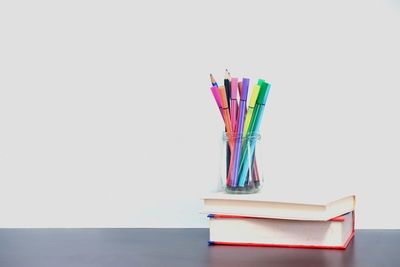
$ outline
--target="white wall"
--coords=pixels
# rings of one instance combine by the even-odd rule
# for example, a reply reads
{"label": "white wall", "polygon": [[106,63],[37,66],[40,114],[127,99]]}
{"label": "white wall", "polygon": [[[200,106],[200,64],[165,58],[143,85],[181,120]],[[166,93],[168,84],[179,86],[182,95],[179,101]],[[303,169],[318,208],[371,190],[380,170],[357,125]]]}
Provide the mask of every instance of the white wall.
{"label": "white wall", "polygon": [[2,1],[0,7],[0,227],[207,227],[207,220],[197,212],[201,208],[200,195],[214,188],[218,176],[219,140],[223,126],[209,89],[209,72],[221,79],[227,66],[234,76],[267,79],[272,85],[262,129],[265,154],[263,166],[267,175],[267,186],[282,190],[301,190],[306,194],[320,186],[339,192],[344,188],[358,194],[357,227],[362,228],[399,228],[400,128],[399,46],[400,4],[393,1],[322,1],[77,1],[25,1]]}

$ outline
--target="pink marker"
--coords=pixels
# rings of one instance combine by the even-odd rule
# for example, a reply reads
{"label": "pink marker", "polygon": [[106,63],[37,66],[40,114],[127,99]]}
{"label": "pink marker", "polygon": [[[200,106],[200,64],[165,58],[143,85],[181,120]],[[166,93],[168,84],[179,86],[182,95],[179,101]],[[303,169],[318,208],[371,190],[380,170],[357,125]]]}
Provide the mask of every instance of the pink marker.
{"label": "pink marker", "polygon": [[237,100],[238,82],[238,78],[231,78],[231,101],[230,105],[231,109],[231,119],[232,129],[235,133],[237,130],[237,113],[238,107]]}
{"label": "pink marker", "polygon": [[218,106],[222,117],[224,120],[222,108],[222,103],[220,95],[218,90],[218,86],[213,86],[212,88],[211,86],[211,90],[213,94],[213,95]]}

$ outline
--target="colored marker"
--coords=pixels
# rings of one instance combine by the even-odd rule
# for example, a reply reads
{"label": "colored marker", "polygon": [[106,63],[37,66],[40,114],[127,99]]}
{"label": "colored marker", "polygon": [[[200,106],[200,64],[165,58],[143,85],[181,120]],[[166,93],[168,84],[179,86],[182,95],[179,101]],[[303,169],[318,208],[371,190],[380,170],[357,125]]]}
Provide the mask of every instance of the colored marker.
{"label": "colored marker", "polygon": [[228,107],[228,103],[226,94],[224,86],[221,86],[217,88],[221,99],[222,109],[223,116],[224,118],[225,126],[227,130],[228,135],[231,135],[232,133],[232,129],[229,111]]}
{"label": "colored marker", "polygon": [[[260,85],[255,85],[253,88],[252,94],[250,99],[248,111],[247,111],[244,125],[243,136],[246,137],[247,135],[247,131],[248,131],[251,120],[254,114],[253,113],[255,104],[259,93]],[[257,169],[254,173],[253,171],[254,176],[254,180],[259,180],[258,174],[258,170]],[[256,159],[254,159],[254,164],[253,168],[257,168],[256,161]],[[239,170],[242,165],[243,167],[243,162],[241,162],[239,166]],[[247,145],[247,140],[244,140],[245,144],[243,145]],[[260,84],[260,81],[265,81],[260,79],[257,84]],[[247,181],[248,174],[246,174],[246,179]]]}
{"label": "colored marker", "polygon": [[[270,84],[264,82],[261,87],[260,89],[259,96],[257,99],[257,104],[255,104],[259,106],[256,119],[254,120],[256,121],[253,128],[250,129],[249,132],[252,136],[257,136],[261,123],[263,113],[268,96],[270,88]],[[248,172],[249,165],[249,161],[248,159],[252,160],[255,148],[255,141],[251,141],[249,147],[249,153],[245,153],[241,156],[244,157],[243,163],[243,167],[240,171],[238,186],[242,187],[245,185],[247,172]]]}
{"label": "colored marker", "polygon": [[252,94],[250,99],[249,106],[246,116],[244,124],[243,135],[244,136],[246,136],[250,123],[253,113],[257,98],[259,93],[260,87],[259,85],[255,85],[253,88]]}
{"label": "colored marker", "polygon": [[[249,127],[248,127],[246,135],[244,141],[240,163],[239,172],[239,176],[242,177],[245,175],[241,173],[243,169],[245,159],[246,160],[247,160],[249,144],[248,143],[250,137],[254,136],[253,131],[255,127],[257,119],[258,114],[265,94],[266,92],[266,82],[265,84],[263,83],[260,88],[254,109],[251,119]],[[246,178],[248,175],[248,173],[246,173]]]}
{"label": "colored marker", "polygon": [[232,133],[233,135],[231,124],[228,106],[228,103],[224,86],[220,86],[218,89],[221,98],[223,115],[226,129],[226,134],[228,138],[227,155],[227,176],[229,180],[229,174],[231,171],[231,163],[233,160],[233,155],[232,151],[234,151],[234,140],[232,140]]}
{"label": "colored marker", "polygon": [[250,122],[245,136],[244,137],[243,145],[239,168],[239,177],[241,177],[246,176],[245,180],[246,180],[249,173],[243,174],[242,172],[244,164],[244,161],[248,159],[247,157],[248,153],[249,144],[248,143],[250,137],[253,136],[253,130],[255,126],[256,123],[259,110],[262,103],[263,97],[266,91],[266,85],[262,84],[260,87],[256,102]]}
{"label": "colored marker", "polygon": [[238,175],[240,159],[242,140],[243,129],[245,116],[246,114],[247,97],[248,93],[249,83],[250,82],[248,78],[243,78],[242,88],[242,92],[240,101],[239,110],[239,120],[237,130],[237,136],[236,140],[234,157],[233,172],[231,181],[230,185],[234,187],[237,185],[238,181]]}
{"label": "colored marker", "polygon": [[[260,105],[261,104],[258,104],[253,108],[252,115],[249,119],[251,121],[247,122],[250,124],[247,127],[245,137],[248,133],[248,130],[254,128],[255,123],[257,118]],[[258,86],[260,86],[260,88],[258,90],[258,94],[256,97],[256,103],[261,103],[262,103],[262,96],[260,96],[261,91],[260,93],[261,88],[265,82],[263,79],[259,79],[258,82]],[[262,90],[266,90],[264,89],[266,88],[262,89]],[[262,91],[264,92],[266,91]]]}

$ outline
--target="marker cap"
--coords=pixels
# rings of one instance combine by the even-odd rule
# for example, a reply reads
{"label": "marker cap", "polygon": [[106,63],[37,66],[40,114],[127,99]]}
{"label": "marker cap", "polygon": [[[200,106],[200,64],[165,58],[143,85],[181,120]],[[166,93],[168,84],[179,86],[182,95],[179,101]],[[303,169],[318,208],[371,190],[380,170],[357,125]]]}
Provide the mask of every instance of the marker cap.
{"label": "marker cap", "polygon": [[259,79],[257,84],[260,86],[266,81],[263,79]]}
{"label": "marker cap", "polygon": [[243,78],[242,83],[242,89],[241,100],[247,100],[248,91],[250,80],[247,78]]}
{"label": "marker cap", "polygon": [[271,85],[269,83],[265,83],[266,85],[266,90],[263,100],[262,104],[266,105],[265,104],[267,100],[268,95],[270,90]]}
{"label": "marker cap", "polygon": [[232,76],[231,81],[231,99],[237,99],[238,83],[238,78],[233,78]]}
{"label": "marker cap", "polygon": [[267,83],[265,81],[260,87],[259,93],[257,99],[256,103],[260,105],[262,105],[266,94],[267,87]]}
{"label": "marker cap", "polygon": [[250,100],[249,105],[250,107],[254,107],[259,93],[260,87],[259,85],[255,85],[253,88],[252,94]]}

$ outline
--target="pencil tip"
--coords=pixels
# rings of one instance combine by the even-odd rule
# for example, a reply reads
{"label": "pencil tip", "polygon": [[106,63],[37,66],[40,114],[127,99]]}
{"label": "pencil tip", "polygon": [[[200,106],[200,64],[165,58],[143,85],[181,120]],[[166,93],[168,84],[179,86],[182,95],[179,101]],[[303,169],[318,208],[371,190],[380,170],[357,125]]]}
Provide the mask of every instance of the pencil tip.
{"label": "pencil tip", "polygon": [[212,74],[210,72],[210,77],[212,77]]}
{"label": "pencil tip", "polygon": [[232,79],[231,78],[230,74],[227,68],[224,75],[224,79],[228,80]]}

